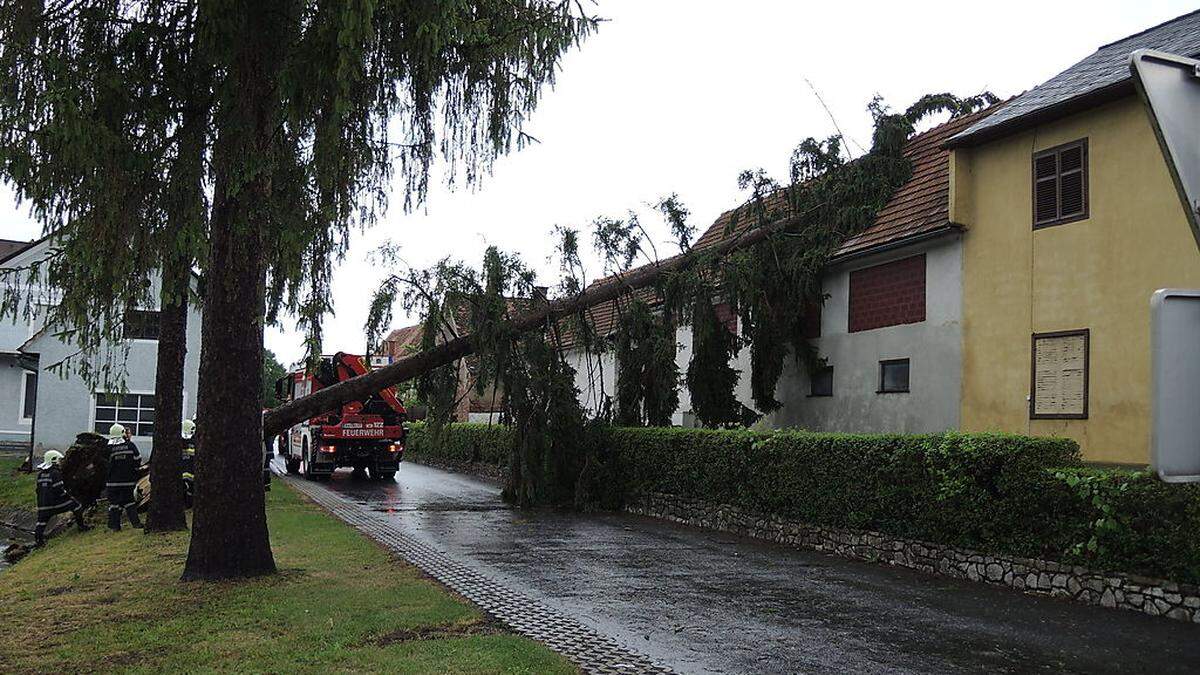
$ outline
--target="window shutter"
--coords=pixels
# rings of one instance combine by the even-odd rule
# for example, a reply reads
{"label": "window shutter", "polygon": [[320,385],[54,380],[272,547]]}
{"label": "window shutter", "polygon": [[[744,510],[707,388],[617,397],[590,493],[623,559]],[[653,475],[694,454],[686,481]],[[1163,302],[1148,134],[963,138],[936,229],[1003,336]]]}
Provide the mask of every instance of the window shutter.
{"label": "window shutter", "polygon": [[1042,223],[1052,221],[1058,218],[1058,214],[1057,155],[1049,154],[1035,159],[1036,188],[1035,193],[1035,223]]}
{"label": "window shutter", "polygon": [[1061,188],[1061,207],[1060,218],[1083,214],[1085,207],[1083,161],[1084,150],[1081,145],[1063,150],[1060,156]]}

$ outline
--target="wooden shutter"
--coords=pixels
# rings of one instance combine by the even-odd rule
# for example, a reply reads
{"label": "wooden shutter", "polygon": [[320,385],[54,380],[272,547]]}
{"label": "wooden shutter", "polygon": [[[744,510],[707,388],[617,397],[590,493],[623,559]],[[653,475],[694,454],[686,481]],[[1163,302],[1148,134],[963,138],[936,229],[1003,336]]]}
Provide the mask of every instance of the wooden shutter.
{"label": "wooden shutter", "polygon": [[1058,158],[1056,154],[1048,154],[1035,159],[1034,163],[1035,171],[1035,225],[1052,222],[1058,218],[1058,175],[1057,162]]}
{"label": "wooden shutter", "polygon": [[1035,154],[1033,158],[1033,224],[1035,228],[1060,224],[1086,218],[1088,213],[1087,140],[1083,139]]}

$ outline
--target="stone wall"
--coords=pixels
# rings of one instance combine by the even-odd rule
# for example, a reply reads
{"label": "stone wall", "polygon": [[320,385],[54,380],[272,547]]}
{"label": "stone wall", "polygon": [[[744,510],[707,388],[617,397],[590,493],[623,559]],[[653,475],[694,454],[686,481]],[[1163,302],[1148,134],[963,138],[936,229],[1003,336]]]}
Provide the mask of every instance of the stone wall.
{"label": "stone wall", "polygon": [[890,564],[929,573],[1009,587],[1031,594],[1074,600],[1078,602],[1140,612],[1200,624],[1200,588],[1168,581],[1116,573],[1105,573],[1049,561],[988,554],[868,531],[847,530],[810,525],[770,515],[748,513],[727,505],[720,505],[658,493],[644,495],[627,506],[629,512],[806,549],[830,553],[851,559]]}

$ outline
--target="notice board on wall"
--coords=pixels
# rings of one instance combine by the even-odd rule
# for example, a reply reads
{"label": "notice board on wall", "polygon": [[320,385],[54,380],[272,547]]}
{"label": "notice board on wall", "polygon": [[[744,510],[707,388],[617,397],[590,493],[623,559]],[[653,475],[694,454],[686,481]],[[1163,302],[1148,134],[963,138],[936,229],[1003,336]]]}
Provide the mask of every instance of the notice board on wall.
{"label": "notice board on wall", "polygon": [[1086,419],[1088,412],[1088,370],[1089,334],[1087,330],[1033,334],[1030,406],[1030,414],[1032,419]]}

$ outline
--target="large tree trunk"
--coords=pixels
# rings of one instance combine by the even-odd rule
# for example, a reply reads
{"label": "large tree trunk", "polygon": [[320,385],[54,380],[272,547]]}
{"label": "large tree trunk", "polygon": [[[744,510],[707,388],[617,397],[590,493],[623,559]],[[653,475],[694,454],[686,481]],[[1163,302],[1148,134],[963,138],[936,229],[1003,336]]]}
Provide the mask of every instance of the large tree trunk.
{"label": "large tree trunk", "polygon": [[153,487],[146,525],[146,532],[166,532],[186,529],[184,492],[180,476],[180,463],[182,450],[181,423],[183,411],[183,390],[184,368],[187,349],[187,323],[190,258],[176,255],[163,266],[155,395],[154,449],[150,462],[150,480]]}
{"label": "large tree trunk", "polygon": [[274,134],[278,132],[277,54],[284,31],[277,24],[288,15],[278,3],[263,1],[238,5],[236,11],[244,16],[224,17],[225,25],[236,27],[227,38],[236,50],[227,75],[229,79],[217,120],[218,137],[214,152],[215,189],[210,227],[210,250],[207,268],[198,399],[196,475],[192,535],[183,579],[226,579],[271,574],[276,571],[268,535],[262,479],[262,398],[263,328],[265,284],[264,239],[271,187],[269,162]]}
{"label": "large tree trunk", "polygon": [[[305,419],[337,409],[345,403],[363,399],[389,386],[413,379],[433,369],[453,362],[475,352],[471,334],[445,341],[431,349],[397,361],[385,367],[339,383],[283,405],[267,413],[263,423],[264,437],[271,438]],[[616,298],[630,291],[653,284],[664,274],[683,269],[699,259],[695,254],[685,254],[645,267],[616,280],[595,285],[578,296],[544,304],[513,319],[513,329],[518,333],[544,328],[546,324]],[[738,236],[730,237],[716,248],[715,255],[722,256],[733,250],[752,245],[795,224],[793,219],[785,219],[769,226],[750,229]]]}

